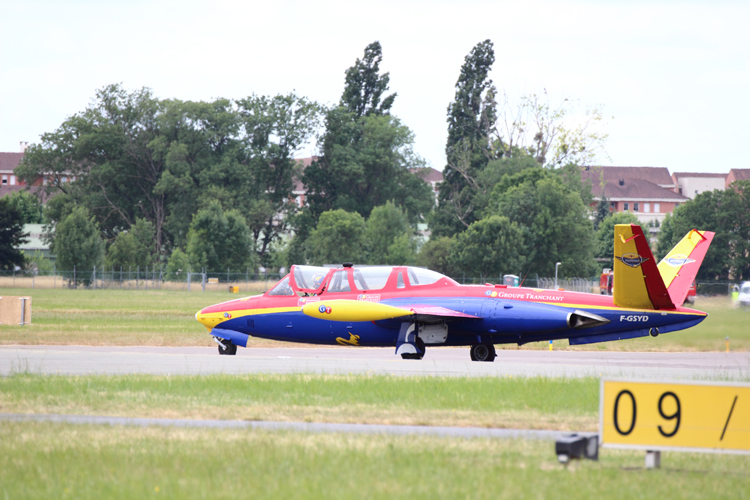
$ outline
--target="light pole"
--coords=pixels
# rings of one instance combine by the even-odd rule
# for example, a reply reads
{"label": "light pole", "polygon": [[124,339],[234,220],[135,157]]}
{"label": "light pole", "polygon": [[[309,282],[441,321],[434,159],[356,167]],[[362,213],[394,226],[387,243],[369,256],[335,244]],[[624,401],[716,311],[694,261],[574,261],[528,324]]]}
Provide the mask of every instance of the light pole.
{"label": "light pole", "polygon": [[558,288],[558,268],[561,264],[561,262],[557,262],[555,266],[555,290],[559,289]]}

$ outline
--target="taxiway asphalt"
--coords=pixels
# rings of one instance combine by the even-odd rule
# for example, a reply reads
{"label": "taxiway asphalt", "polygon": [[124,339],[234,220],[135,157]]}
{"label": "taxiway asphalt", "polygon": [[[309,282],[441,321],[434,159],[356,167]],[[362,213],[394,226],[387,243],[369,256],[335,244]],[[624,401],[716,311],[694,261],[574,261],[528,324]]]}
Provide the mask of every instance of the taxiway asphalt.
{"label": "taxiway asphalt", "polygon": [[492,363],[470,362],[468,348],[428,348],[424,360],[403,360],[394,354],[394,348],[314,347],[291,348],[287,347],[238,349],[237,356],[219,356],[216,348],[180,347],[0,346],[0,376],[21,372],[74,375],[97,374],[132,374],[185,375],[267,373],[374,374],[384,374],[404,376],[507,376],[628,377],[654,379],[750,380],[750,352],[732,353],[660,353],[573,351],[537,351],[499,350],[497,359]]}

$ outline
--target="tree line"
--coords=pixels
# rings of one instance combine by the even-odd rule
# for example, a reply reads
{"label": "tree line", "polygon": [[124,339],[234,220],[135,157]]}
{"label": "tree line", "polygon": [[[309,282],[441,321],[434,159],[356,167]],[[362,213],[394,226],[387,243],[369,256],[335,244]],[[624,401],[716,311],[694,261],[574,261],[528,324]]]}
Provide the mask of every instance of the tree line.
{"label": "tree line", "polygon": [[[574,101],[551,105],[546,91],[513,101],[499,92],[489,76],[495,60],[494,45],[487,39],[472,48],[460,68],[453,99],[447,109],[446,163],[437,199],[420,176],[426,162],[414,150],[414,133],[391,112],[398,94],[390,92],[390,75],[379,70],[384,56],[379,41],[366,46],[363,57],[346,70],[340,101],[328,107],[294,94],[198,102],[156,98],[148,88],[130,92],[115,84],[97,91],[92,104],[29,147],[16,174],[30,184],[45,177],[41,194],[48,200],[43,210],[20,193],[12,203],[27,220],[45,220],[47,238],[61,268],[163,266],[172,274],[187,268],[210,270],[276,268],[302,263],[331,264],[347,261],[371,264],[418,264],[450,275],[495,276],[503,273],[552,275],[557,261],[563,276],[592,276],[601,270],[596,258],[611,258],[614,223],[638,222],[632,214],[609,214],[605,199],[593,210],[591,187],[581,181],[579,166],[593,163],[605,152],[602,111],[594,107],[572,120]],[[723,212],[740,209],[746,201],[740,191],[684,204],[663,224],[659,250],[691,223],[739,222]],[[733,227],[724,253],[701,271],[726,276],[732,268],[748,275],[740,241],[747,234]],[[313,140],[319,151],[306,169],[294,158]],[[295,181],[304,184],[306,203],[300,207],[294,200]],[[432,236],[426,241],[417,230],[426,223]],[[720,210],[710,219],[699,219],[712,210]]]}

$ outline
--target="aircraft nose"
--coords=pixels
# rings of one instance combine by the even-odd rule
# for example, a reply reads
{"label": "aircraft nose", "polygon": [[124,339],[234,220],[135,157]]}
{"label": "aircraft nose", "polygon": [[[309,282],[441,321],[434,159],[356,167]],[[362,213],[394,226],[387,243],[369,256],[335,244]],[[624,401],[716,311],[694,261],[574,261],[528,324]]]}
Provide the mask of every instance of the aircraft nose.
{"label": "aircraft nose", "polygon": [[221,313],[213,312],[206,312],[210,308],[205,308],[195,313],[195,319],[206,327],[206,329],[210,331],[219,323],[224,319]]}

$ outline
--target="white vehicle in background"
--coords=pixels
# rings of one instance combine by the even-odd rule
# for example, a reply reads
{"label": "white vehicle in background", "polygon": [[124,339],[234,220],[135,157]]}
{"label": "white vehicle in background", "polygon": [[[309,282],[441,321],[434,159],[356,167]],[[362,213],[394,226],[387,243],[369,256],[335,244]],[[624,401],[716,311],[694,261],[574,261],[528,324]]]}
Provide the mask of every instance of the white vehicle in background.
{"label": "white vehicle in background", "polygon": [[743,307],[750,307],[750,281],[746,281],[742,283],[738,297],[739,305]]}

